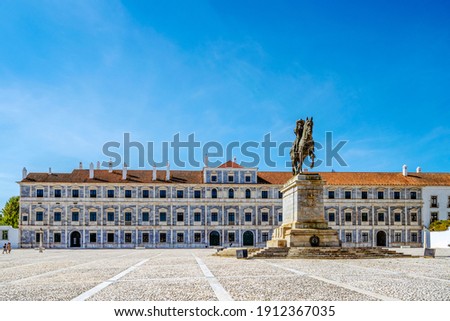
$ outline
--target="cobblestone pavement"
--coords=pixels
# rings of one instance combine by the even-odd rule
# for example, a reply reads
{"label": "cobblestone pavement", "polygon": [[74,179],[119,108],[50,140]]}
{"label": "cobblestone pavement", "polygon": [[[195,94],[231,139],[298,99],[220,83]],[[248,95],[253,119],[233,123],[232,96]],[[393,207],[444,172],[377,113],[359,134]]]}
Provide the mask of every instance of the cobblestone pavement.
{"label": "cobblestone pavement", "polygon": [[153,300],[262,300],[277,301],[314,300],[415,300],[450,301],[450,258],[425,259],[421,258],[365,260],[303,260],[299,259],[267,260],[241,260],[211,256],[216,251],[209,249],[200,250],[186,249],[154,249],[150,250],[47,250],[43,253],[33,250],[13,250],[11,255],[0,255],[0,300],[56,300],[60,301],[77,300],[123,300],[130,301]]}

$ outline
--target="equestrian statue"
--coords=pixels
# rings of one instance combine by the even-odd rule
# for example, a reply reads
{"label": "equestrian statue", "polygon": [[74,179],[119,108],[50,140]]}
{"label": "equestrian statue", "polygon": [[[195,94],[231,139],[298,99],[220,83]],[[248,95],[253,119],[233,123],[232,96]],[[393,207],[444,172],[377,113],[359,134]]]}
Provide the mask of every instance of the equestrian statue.
{"label": "equestrian statue", "polygon": [[310,168],[314,168],[314,161],[315,157],[314,150],[314,141],[312,136],[313,124],[313,118],[311,117],[310,119],[306,118],[306,120],[301,119],[296,121],[296,126],[294,130],[294,133],[296,136],[291,149],[290,154],[292,165],[292,170],[294,176],[303,172],[302,166],[306,158],[306,157],[310,156],[311,162]]}

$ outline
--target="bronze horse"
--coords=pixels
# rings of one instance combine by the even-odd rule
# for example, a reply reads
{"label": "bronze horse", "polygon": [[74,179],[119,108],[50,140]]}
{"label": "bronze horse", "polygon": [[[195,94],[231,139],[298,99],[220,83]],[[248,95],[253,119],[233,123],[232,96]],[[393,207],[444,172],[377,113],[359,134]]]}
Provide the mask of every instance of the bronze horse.
{"label": "bronze horse", "polygon": [[296,121],[296,127],[294,131],[296,137],[291,148],[290,153],[291,158],[293,175],[296,175],[303,172],[302,165],[305,159],[309,156],[312,162],[310,167],[313,168],[315,156],[314,151],[314,141],[312,136],[313,122],[313,118],[309,119],[307,117],[305,122],[303,119]]}

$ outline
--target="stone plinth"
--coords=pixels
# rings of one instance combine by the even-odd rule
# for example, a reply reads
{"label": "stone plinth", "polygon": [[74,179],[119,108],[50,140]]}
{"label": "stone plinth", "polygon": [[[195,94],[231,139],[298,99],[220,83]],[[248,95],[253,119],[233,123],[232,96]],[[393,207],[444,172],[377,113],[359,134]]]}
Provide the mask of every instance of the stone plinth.
{"label": "stone plinth", "polygon": [[272,240],[267,242],[267,247],[311,247],[315,246],[322,247],[340,247],[337,231],[329,228],[327,222],[324,217],[323,192],[324,183],[319,174],[299,174],[290,179],[282,188],[283,198],[283,224],[273,232]]}

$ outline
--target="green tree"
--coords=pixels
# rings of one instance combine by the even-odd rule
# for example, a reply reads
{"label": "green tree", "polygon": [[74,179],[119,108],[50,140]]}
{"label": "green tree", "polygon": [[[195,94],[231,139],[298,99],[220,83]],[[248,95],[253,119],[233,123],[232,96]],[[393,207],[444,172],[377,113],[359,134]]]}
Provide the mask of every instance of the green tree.
{"label": "green tree", "polygon": [[19,196],[14,196],[9,199],[6,203],[4,207],[1,211],[1,224],[11,226],[15,228],[18,228],[19,222]]}

